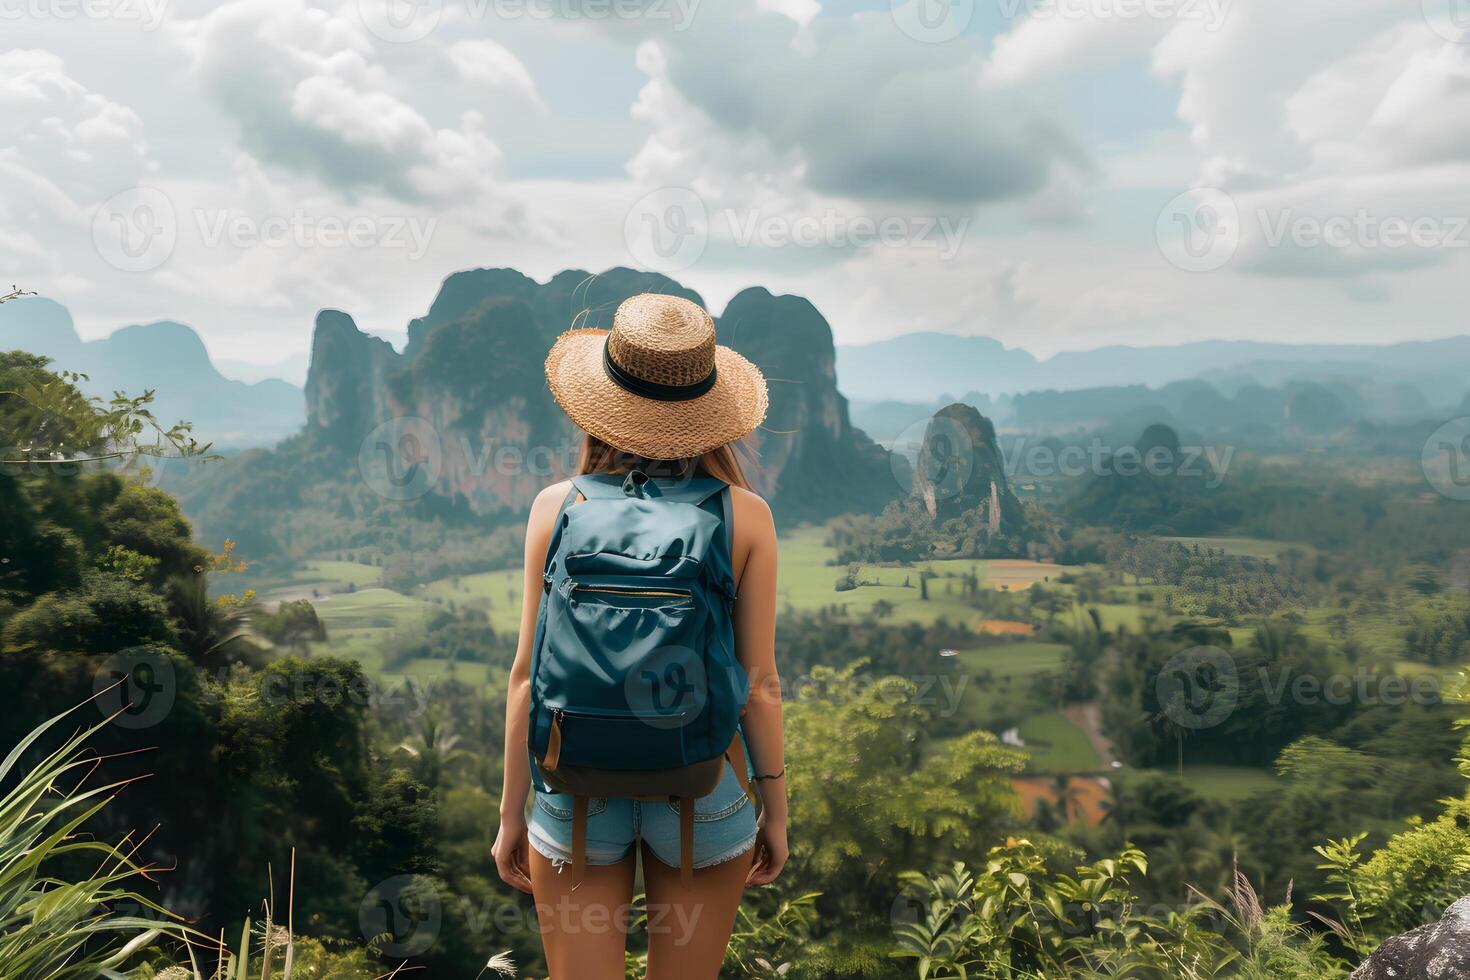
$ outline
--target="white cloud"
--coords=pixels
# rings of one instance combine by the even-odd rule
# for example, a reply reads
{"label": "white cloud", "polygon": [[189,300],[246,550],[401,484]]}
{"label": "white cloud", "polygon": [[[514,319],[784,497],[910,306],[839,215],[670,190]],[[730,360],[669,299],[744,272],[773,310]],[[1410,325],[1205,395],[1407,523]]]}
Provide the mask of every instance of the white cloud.
{"label": "white cloud", "polygon": [[[1404,18],[1404,4],[1390,0],[1356,0],[1351,5],[1324,0],[1301,0],[1288,4],[1257,0],[1237,0],[1220,29],[1211,31],[1200,21],[1178,21],[1154,50],[1153,67],[1165,79],[1177,79],[1181,90],[1178,115],[1190,128],[1194,143],[1207,157],[1202,180],[1226,188],[1282,180],[1310,164],[1310,152],[1287,127],[1286,103],[1316,73],[1350,55],[1364,40]],[[1422,20],[1414,16],[1421,29],[1430,34]]]}
{"label": "white cloud", "polygon": [[1470,162],[1470,46],[1448,43],[1414,22],[1389,30],[1339,62],[1320,70],[1285,102],[1286,125],[1313,153],[1314,171],[1369,172],[1453,161]]}
{"label": "white cloud", "polygon": [[50,51],[14,50],[0,53],[0,112],[14,136],[0,154],[0,260],[14,278],[31,275],[79,292],[92,288],[91,272],[97,257],[90,246],[90,225],[96,205],[119,190],[138,183],[153,168],[138,112],[90,89],[67,72],[65,60]]}
{"label": "white cloud", "polygon": [[655,128],[646,146],[629,165],[635,178],[654,184],[769,183],[792,195],[802,190],[861,201],[920,202],[955,208],[1028,197],[1047,187],[1057,169],[1087,169],[1087,155],[1059,125],[1017,93],[999,95],[981,88],[981,56],[966,44],[924,45],[902,37],[886,12],[860,14],[837,21],[822,17],[804,28],[805,45],[794,44],[798,29],[791,19],[732,3],[718,8],[706,6],[684,35],[647,40],[639,51],[639,67],[651,76],[634,111]]}
{"label": "white cloud", "polygon": [[393,76],[376,60],[373,41],[349,9],[336,14],[308,6],[303,0],[232,0],[199,19],[175,27],[176,36],[192,55],[194,72],[216,102],[239,125],[243,146],[265,164],[312,176],[346,193],[378,190],[408,200],[456,200],[490,194],[501,166],[501,153],[494,140],[480,128],[481,116],[462,113],[459,128],[437,127],[399,91]]}
{"label": "white cloud", "polygon": [[[1470,47],[1449,42],[1416,15],[1385,24],[1385,9],[1376,2],[1333,8],[1344,16],[1315,20],[1326,8],[1311,1],[1291,8],[1245,5],[1219,38],[1178,30],[1159,46],[1156,65],[1183,78],[1180,114],[1191,123],[1194,142],[1207,158],[1196,182],[1233,191],[1244,217],[1238,269],[1262,274],[1343,279],[1354,297],[1381,296],[1382,290],[1364,291],[1352,279],[1370,273],[1397,274],[1462,258],[1455,222],[1470,215]],[[1405,223],[1426,229],[1420,244],[1384,245],[1385,233]],[[1317,242],[1318,228],[1338,236],[1333,244]]]}
{"label": "white cloud", "polygon": [[816,18],[821,12],[821,6],[818,0],[756,0],[757,8],[763,11],[779,13],[804,26]]}
{"label": "white cloud", "polygon": [[517,93],[541,109],[546,108],[537,92],[532,76],[523,63],[505,47],[489,39],[456,42],[448,48],[448,55],[461,81],[471,85],[482,86],[492,91]]}
{"label": "white cloud", "polygon": [[41,176],[65,196],[96,195],[111,185],[123,186],[145,168],[149,149],[142,133],[143,123],[137,112],[93,91],[69,75],[62,58],[52,52],[36,50],[14,50],[0,53],[0,110],[12,135],[9,148],[0,151],[0,158]]}

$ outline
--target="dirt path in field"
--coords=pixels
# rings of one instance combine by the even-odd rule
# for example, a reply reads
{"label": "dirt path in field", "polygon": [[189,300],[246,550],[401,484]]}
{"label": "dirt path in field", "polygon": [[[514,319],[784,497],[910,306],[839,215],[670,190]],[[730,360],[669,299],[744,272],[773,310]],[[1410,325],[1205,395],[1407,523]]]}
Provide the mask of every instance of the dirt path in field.
{"label": "dirt path in field", "polygon": [[1084,732],[1102,762],[1102,767],[1109,770],[1116,757],[1112,746],[1102,731],[1099,705],[1095,702],[1089,702],[1069,705],[1063,709],[1062,715]]}

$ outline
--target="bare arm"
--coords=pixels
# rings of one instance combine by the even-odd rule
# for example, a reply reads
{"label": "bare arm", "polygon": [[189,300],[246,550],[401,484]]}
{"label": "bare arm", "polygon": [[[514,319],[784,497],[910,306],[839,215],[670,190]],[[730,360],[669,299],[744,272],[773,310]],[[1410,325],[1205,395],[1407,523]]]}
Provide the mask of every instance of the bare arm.
{"label": "bare arm", "polygon": [[501,877],[508,883],[527,893],[531,891],[528,869],[525,808],[530,788],[530,776],[527,752],[531,658],[542,587],[542,575],[555,517],[570,488],[568,481],[543,489],[532,505],[525,540],[524,594],[518,646],[508,680],[504,748],[504,773],[500,812],[500,830],[494,849]]}
{"label": "bare arm", "polygon": [[[767,503],[755,494],[734,490],[734,521],[736,532],[736,564],[740,572],[734,618],[737,655],[750,680],[751,691],[743,723],[748,746],[757,776],[776,776],[784,771],[784,745],[780,680],[775,657],[775,628],[777,593],[777,542],[773,520]],[[779,874],[787,856],[786,830],[787,812],[786,781],[783,777],[756,781],[762,803],[760,849],[748,883],[756,885],[769,883]]]}

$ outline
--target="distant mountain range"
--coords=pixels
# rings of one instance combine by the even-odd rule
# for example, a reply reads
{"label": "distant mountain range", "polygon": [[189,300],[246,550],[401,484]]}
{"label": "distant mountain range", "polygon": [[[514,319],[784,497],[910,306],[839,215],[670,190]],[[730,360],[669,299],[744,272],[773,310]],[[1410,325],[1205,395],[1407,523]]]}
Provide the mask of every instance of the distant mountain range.
{"label": "distant mountain range", "polygon": [[[798,430],[818,419],[843,446],[849,428],[887,445],[911,427],[917,439],[929,414],[953,401],[973,405],[1004,430],[1040,431],[1167,422],[1196,430],[1243,422],[1270,427],[1310,403],[1336,421],[1434,418],[1470,408],[1470,337],[1386,345],[1310,345],[1217,340],[1160,347],[1113,346],[1040,358],[989,338],[919,332],[861,346],[832,346],[831,330],[814,306],[799,296],[776,297],[755,286],[734,298],[720,317],[721,340],[764,363],[773,380],[770,430],[792,433],[781,440],[762,437],[764,461],[780,470],[792,458],[816,459],[829,449],[791,449],[809,438]],[[428,312],[408,325],[404,351],[360,331],[347,314],[327,310],[318,316],[311,360],[299,355],[266,365],[212,360],[194,329],[171,320],[127,327],[101,340],[81,341],[66,308],[49,299],[30,297],[0,305],[0,348],[20,348],[51,357],[58,368],[85,373],[91,395],[157,390],[156,412],[162,421],[191,420],[199,437],[225,449],[271,446],[309,426],[328,425],[334,385],[360,388],[374,371],[403,377],[393,389],[423,399],[447,372],[478,372],[478,385],[521,394],[528,405],[540,398],[539,356],[489,346],[472,323],[524,324],[493,329],[524,332],[526,351],[540,350],[584,308],[592,308],[592,323],[604,323],[619,296],[642,283],[697,299],[697,294],[663,277],[619,268],[598,276],[569,270],[542,284],[510,269],[462,272],[448,277]],[[384,417],[389,389],[373,381],[351,424]],[[429,362],[423,355],[435,330],[451,323],[460,342],[440,341]],[[306,377],[308,364],[317,392],[279,379]],[[525,304],[510,314],[485,307],[490,302]],[[478,350],[494,364],[465,356],[466,350]]]}
{"label": "distant mountain range", "polygon": [[165,426],[183,419],[194,423],[196,436],[221,448],[236,448],[274,444],[299,430],[305,415],[301,388],[271,377],[252,383],[229,379],[218,371],[195,330],[171,320],[127,327],[96,341],[81,341],[67,308],[45,297],[27,297],[0,305],[0,349],[20,349],[50,357],[55,368],[88,375],[82,386],[86,393],[106,398],[119,390],[135,396],[149,389],[156,391],[153,412]]}
{"label": "distant mountain range", "polygon": [[1203,377],[1237,389],[1250,384],[1280,385],[1290,380],[1370,379],[1380,384],[1412,383],[1431,405],[1453,405],[1465,396],[1470,365],[1470,337],[1400,343],[1386,346],[1277,344],[1248,341],[1207,341],[1160,347],[1110,346],[1082,352],[1062,352],[1044,360],[986,337],[918,332],[875,343],[837,348],[836,368],[842,393],[855,402],[895,401],[928,404],[946,403],[964,392],[991,396],[1052,390],[1063,391],[1112,386],[1142,385],[1156,388],[1177,381]]}
{"label": "distant mountain range", "polygon": [[1470,393],[1459,406],[1451,399],[1432,405],[1417,386],[1407,382],[1380,382],[1368,377],[1335,375],[1320,381],[1287,374],[1267,374],[1267,385],[1224,371],[1212,381],[1197,379],[1172,382],[1155,388],[1138,385],[1103,386],[1065,391],[1047,390],[992,397],[976,392],[927,403],[890,400],[852,403],[852,422],[880,444],[890,446],[917,438],[934,412],[953,400],[977,408],[1006,433],[1054,434],[1088,432],[1115,441],[1126,440],[1146,425],[1163,423],[1194,434],[1231,433],[1257,442],[1319,435],[1359,423],[1396,425],[1463,415],[1470,406]]}

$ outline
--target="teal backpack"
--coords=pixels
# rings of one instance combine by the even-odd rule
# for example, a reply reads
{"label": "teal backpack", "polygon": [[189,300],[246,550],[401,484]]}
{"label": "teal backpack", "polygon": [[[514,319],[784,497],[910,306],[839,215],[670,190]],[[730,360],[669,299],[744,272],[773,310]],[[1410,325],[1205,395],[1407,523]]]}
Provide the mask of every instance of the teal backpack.
{"label": "teal backpack", "polygon": [[626,475],[596,474],[577,476],[558,514],[547,555],[531,665],[529,747],[536,790],[573,795],[573,879],[580,882],[584,864],[588,797],[626,797],[681,801],[681,875],[692,876],[693,800],[715,790],[728,760],[752,800],[739,726],[748,693],[748,680],[736,657],[732,617],[735,598],[729,486],[708,476],[664,481],[635,470]]}

